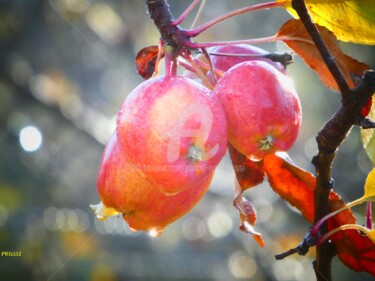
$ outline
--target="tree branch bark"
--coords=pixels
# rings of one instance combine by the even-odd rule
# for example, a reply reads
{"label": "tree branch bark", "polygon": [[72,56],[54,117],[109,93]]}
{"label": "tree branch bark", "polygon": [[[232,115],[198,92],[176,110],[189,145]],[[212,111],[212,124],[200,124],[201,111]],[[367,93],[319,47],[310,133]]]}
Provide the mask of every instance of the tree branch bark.
{"label": "tree branch bark", "polygon": [[[338,84],[341,91],[342,101],[342,105],[330,120],[324,126],[317,135],[318,153],[312,160],[316,170],[317,184],[314,200],[315,212],[314,219],[314,223],[329,213],[329,195],[333,187],[334,182],[331,176],[332,164],[335,158],[337,150],[349,133],[353,125],[361,123],[358,119],[364,120],[365,118],[360,115],[360,110],[364,106],[375,91],[375,71],[369,71],[365,72],[361,82],[355,89],[350,89],[342,73],[326,45],[310,16],[303,0],[292,0],[292,5],[298,14],[320,53],[328,68]],[[328,281],[332,280],[331,267],[332,259],[335,254],[331,244],[327,242],[317,247],[316,258],[314,265],[315,274],[318,281]],[[327,232],[327,226],[325,223],[319,232],[323,233]]]}

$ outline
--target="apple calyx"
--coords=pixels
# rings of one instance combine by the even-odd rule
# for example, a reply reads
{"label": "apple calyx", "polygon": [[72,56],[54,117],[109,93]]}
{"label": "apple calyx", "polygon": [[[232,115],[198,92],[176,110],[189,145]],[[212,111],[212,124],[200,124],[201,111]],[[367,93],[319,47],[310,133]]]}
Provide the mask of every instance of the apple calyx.
{"label": "apple calyx", "polygon": [[260,150],[263,151],[267,151],[271,150],[271,148],[273,145],[273,140],[272,136],[268,135],[263,139],[259,140],[260,146]]}
{"label": "apple calyx", "polygon": [[200,148],[193,144],[191,144],[188,150],[186,157],[189,161],[189,162],[194,163],[200,161],[202,161],[204,158],[204,151]]}

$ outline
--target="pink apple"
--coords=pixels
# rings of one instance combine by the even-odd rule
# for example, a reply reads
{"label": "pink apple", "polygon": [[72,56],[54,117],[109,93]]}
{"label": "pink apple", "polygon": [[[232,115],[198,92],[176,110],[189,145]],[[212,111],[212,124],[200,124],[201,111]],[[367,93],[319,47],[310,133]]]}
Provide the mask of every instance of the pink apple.
{"label": "pink apple", "polygon": [[128,162],[133,164],[143,176],[148,178],[150,182],[157,186],[164,192],[168,194],[176,194],[206,180],[211,174],[224,155],[227,147],[227,128],[225,114],[216,96],[210,91],[201,85],[188,78],[176,76],[168,76],[149,79],[138,86],[128,97],[123,104],[117,119],[117,135],[121,149],[125,151],[128,158]]}
{"label": "pink apple", "polygon": [[228,137],[229,141],[237,150],[255,160],[261,160],[266,154],[289,150],[296,140],[299,130],[301,122],[301,108],[298,96],[294,89],[290,79],[268,63],[261,61],[250,61],[238,64],[228,70],[218,82],[215,87],[214,92],[219,98],[222,104],[226,114],[228,123]]}

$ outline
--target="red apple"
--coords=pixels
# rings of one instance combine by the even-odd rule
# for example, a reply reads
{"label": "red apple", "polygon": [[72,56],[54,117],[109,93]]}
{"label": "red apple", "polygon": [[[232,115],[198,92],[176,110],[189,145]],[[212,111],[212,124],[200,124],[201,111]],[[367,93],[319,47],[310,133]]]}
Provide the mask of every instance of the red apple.
{"label": "red apple", "polygon": [[121,147],[126,153],[129,163],[133,164],[143,176],[148,178],[150,182],[159,187],[161,191],[170,194],[176,194],[206,180],[210,175],[225,154],[227,143],[227,128],[225,114],[216,96],[211,92],[201,85],[188,78],[176,76],[168,76],[149,79],[136,87],[123,104],[117,119],[117,131],[118,141]]}
{"label": "red apple", "polygon": [[301,122],[301,109],[298,96],[294,89],[290,79],[268,63],[261,61],[251,61],[238,64],[227,71],[215,86],[214,94],[218,95],[226,114],[228,123],[228,138],[230,143],[239,151],[254,160],[261,160],[266,154],[289,150],[296,140],[299,130]]}
{"label": "red apple", "polygon": [[154,234],[160,234],[166,226],[179,218],[192,209],[207,191],[213,175],[212,170],[203,181],[194,185],[193,187],[173,196],[168,196],[162,192],[143,175],[137,171],[132,164],[127,161],[125,151],[121,149],[118,143],[116,134],[114,134],[105,148],[100,166],[97,183],[98,191],[102,203],[92,207],[99,218],[104,219],[110,215],[122,214],[131,229],[147,231]]}

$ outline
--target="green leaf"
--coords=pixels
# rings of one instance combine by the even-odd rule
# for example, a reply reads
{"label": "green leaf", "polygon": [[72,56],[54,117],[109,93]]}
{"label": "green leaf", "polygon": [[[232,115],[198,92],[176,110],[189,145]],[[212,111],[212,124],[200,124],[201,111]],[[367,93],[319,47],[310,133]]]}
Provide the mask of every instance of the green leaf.
{"label": "green leaf", "polygon": [[[373,129],[361,129],[361,135],[362,143],[364,147],[367,154],[374,165],[375,167],[375,130]],[[375,106],[372,106],[371,109],[370,114],[369,112],[368,116],[371,120],[375,120]]]}
{"label": "green leaf", "polygon": [[[375,0],[305,0],[306,5],[314,22],[327,28],[335,34],[338,39],[342,41],[370,45],[375,45]],[[284,6],[293,16],[297,17],[297,14],[291,6],[291,1],[277,0],[279,2],[285,2]]]}

